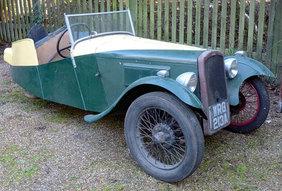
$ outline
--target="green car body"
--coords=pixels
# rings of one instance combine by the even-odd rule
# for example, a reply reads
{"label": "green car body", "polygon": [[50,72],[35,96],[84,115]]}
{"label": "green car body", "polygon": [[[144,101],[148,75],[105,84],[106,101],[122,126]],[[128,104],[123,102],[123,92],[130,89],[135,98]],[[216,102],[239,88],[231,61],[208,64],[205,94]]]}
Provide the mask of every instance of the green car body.
{"label": "green car body", "polygon": [[[94,122],[112,111],[118,103],[132,92],[137,91],[140,87],[144,88],[149,87],[151,91],[161,89],[171,92],[188,105],[198,109],[202,109],[199,87],[193,93],[175,81],[176,77],[182,73],[188,71],[198,73],[197,68],[197,59],[203,51],[155,50],[157,51],[139,50],[138,51],[130,50],[128,51],[121,51],[109,52],[80,56],[76,60],[77,67],[74,68],[70,58],[65,59],[36,66],[11,66],[11,73],[13,80],[34,95],[43,99],[67,105],[89,111],[99,112],[101,114],[84,119],[90,122]],[[233,79],[228,79],[227,84],[229,99],[231,105],[237,105],[239,101],[238,95],[240,86],[244,80],[253,76],[263,76],[274,77],[267,67],[255,60],[247,57],[237,57],[239,65],[238,75]],[[167,69],[170,73],[170,77],[164,78],[157,76],[157,71]],[[100,76],[95,75],[100,72]]]}

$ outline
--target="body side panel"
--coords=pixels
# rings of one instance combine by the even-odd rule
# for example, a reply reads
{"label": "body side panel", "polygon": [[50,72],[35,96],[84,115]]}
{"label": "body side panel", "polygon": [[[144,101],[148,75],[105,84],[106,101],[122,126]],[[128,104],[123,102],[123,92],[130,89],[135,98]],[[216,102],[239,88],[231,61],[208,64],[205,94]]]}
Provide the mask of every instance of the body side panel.
{"label": "body side panel", "polygon": [[32,94],[38,97],[43,98],[43,94],[39,76],[37,66],[10,66],[10,70],[11,76],[14,82],[15,82]]}
{"label": "body side panel", "polygon": [[[101,112],[106,110],[116,103],[120,100],[122,94],[130,90],[128,86],[132,87],[131,83],[135,84],[135,81],[148,76],[156,77],[157,70],[171,68],[169,78],[180,87],[174,80],[178,75],[184,72],[191,71],[197,72],[196,56],[203,51],[193,52],[195,51],[156,51],[124,51],[101,53],[75,57],[77,67],[74,69],[70,58],[65,59],[36,66],[29,66],[11,67],[11,71],[14,81],[31,93],[38,97],[51,101],[90,111]],[[163,83],[159,84],[154,81],[147,84],[154,84],[165,88],[174,93],[173,86],[168,87]],[[146,67],[153,68],[153,72],[147,72]],[[131,73],[136,70],[138,74],[137,78]],[[185,101],[185,98],[178,94],[179,97]],[[193,106],[200,108],[200,103]],[[131,71],[125,74],[125,70]],[[193,104],[186,100],[186,103]],[[186,88],[180,86],[183,90]]]}
{"label": "body side panel", "polygon": [[82,109],[86,109],[84,107],[83,100],[81,96],[79,86],[77,81],[75,72],[70,58],[66,59],[37,66],[39,69],[39,73],[42,84],[44,99],[66,105]]}
{"label": "body side panel", "polygon": [[[109,106],[115,102],[125,89],[129,85],[139,79],[149,76],[157,76],[157,71],[164,69],[169,69],[169,78],[176,79],[177,76],[185,72],[191,71],[197,73],[197,56],[201,54],[204,51],[192,51],[158,50],[149,51],[147,50],[139,50],[137,51],[129,50],[122,51],[108,52],[95,54],[99,71],[101,75],[101,79],[108,105]],[[194,93],[199,97],[199,91],[198,87]]]}

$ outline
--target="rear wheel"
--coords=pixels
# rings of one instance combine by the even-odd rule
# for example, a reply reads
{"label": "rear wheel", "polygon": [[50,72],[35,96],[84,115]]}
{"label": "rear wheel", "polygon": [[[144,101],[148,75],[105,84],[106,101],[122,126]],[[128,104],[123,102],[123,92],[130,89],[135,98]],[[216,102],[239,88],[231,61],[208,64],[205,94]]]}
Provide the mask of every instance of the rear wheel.
{"label": "rear wheel", "polygon": [[199,123],[193,111],[187,107],[184,103],[171,94],[160,92],[152,92],[139,97],[132,103],[127,112],[125,120],[125,133],[127,144],[133,157],[138,164],[145,172],[158,179],[168,182],[178,182],[194,172],[202,160],[204,149],[204,140],[202,131]]}
{"label": "rear wheel", "polygon": [[248,133],[257,129],[263,124],[267,117],[269,110],[270,105],[268,92],[263,82],[257,77],[252,78],[248,79],[241,85],[239,92],[239,105],[230,107],[231,113],[231,124],[226,129],[236,133]]}

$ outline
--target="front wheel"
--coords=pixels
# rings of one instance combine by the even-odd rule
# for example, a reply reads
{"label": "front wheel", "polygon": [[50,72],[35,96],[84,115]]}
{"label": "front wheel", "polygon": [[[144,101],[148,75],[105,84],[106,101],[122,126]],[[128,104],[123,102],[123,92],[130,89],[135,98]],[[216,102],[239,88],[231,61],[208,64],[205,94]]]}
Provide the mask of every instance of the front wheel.
{"label": "front wheel", "polygon": [[203,157],[204,147],[204,140],[202,131],[199,123],[193,111],[187,107],[184,103],[174,96],[170,94],[162,92],[153,92],[142,95],[133,102],[126,113],[125,124],[125,133],[127,144],[134,159],[145,172],[154,177],[163,181],[170,182],[177,182],[182,180],[194,172],[200,163]]}
{"label": "front wheel", "polygon": [[231,113],[231,124],[226,129],[236,133],[248,133],[254,131],[262,125],[266,119],[269,111],[270,105],[269,96],[266,88],[263,82],[257,77],[253,77],[246,80],[241,86],[239,92],[239,105],[230,107]]}

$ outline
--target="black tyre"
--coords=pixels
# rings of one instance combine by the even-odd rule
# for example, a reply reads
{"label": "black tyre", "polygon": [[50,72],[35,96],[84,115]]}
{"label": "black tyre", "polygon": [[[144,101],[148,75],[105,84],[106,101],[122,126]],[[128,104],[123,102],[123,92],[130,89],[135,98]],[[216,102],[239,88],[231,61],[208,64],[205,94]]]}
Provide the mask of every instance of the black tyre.
{"label": "black tyre", "polygon": [[204,139],[201,127],[193,111],[177,98],[170,94],[162,92],[153,92],[142,95],[133,102],[126,113],[125,124],[125,133],[127,144],[134,159],[143,170],[150,175],[160,180],[167,182],[177,182],[182,180],[193,173],[199,165],[203,157],[204,147]]}
{"label": "black tyre", "polygon": [[231,123],[226,129],[236,133],[248,133],[253,131],[259,128],[263,124],[267,117],[269,111],[270,105],[269,96],[266,88],[263,82],[258,77],[254,77],[246,80],[241,86],[239,92],[239,105],[234,107],[233,105],[231,108]]}

